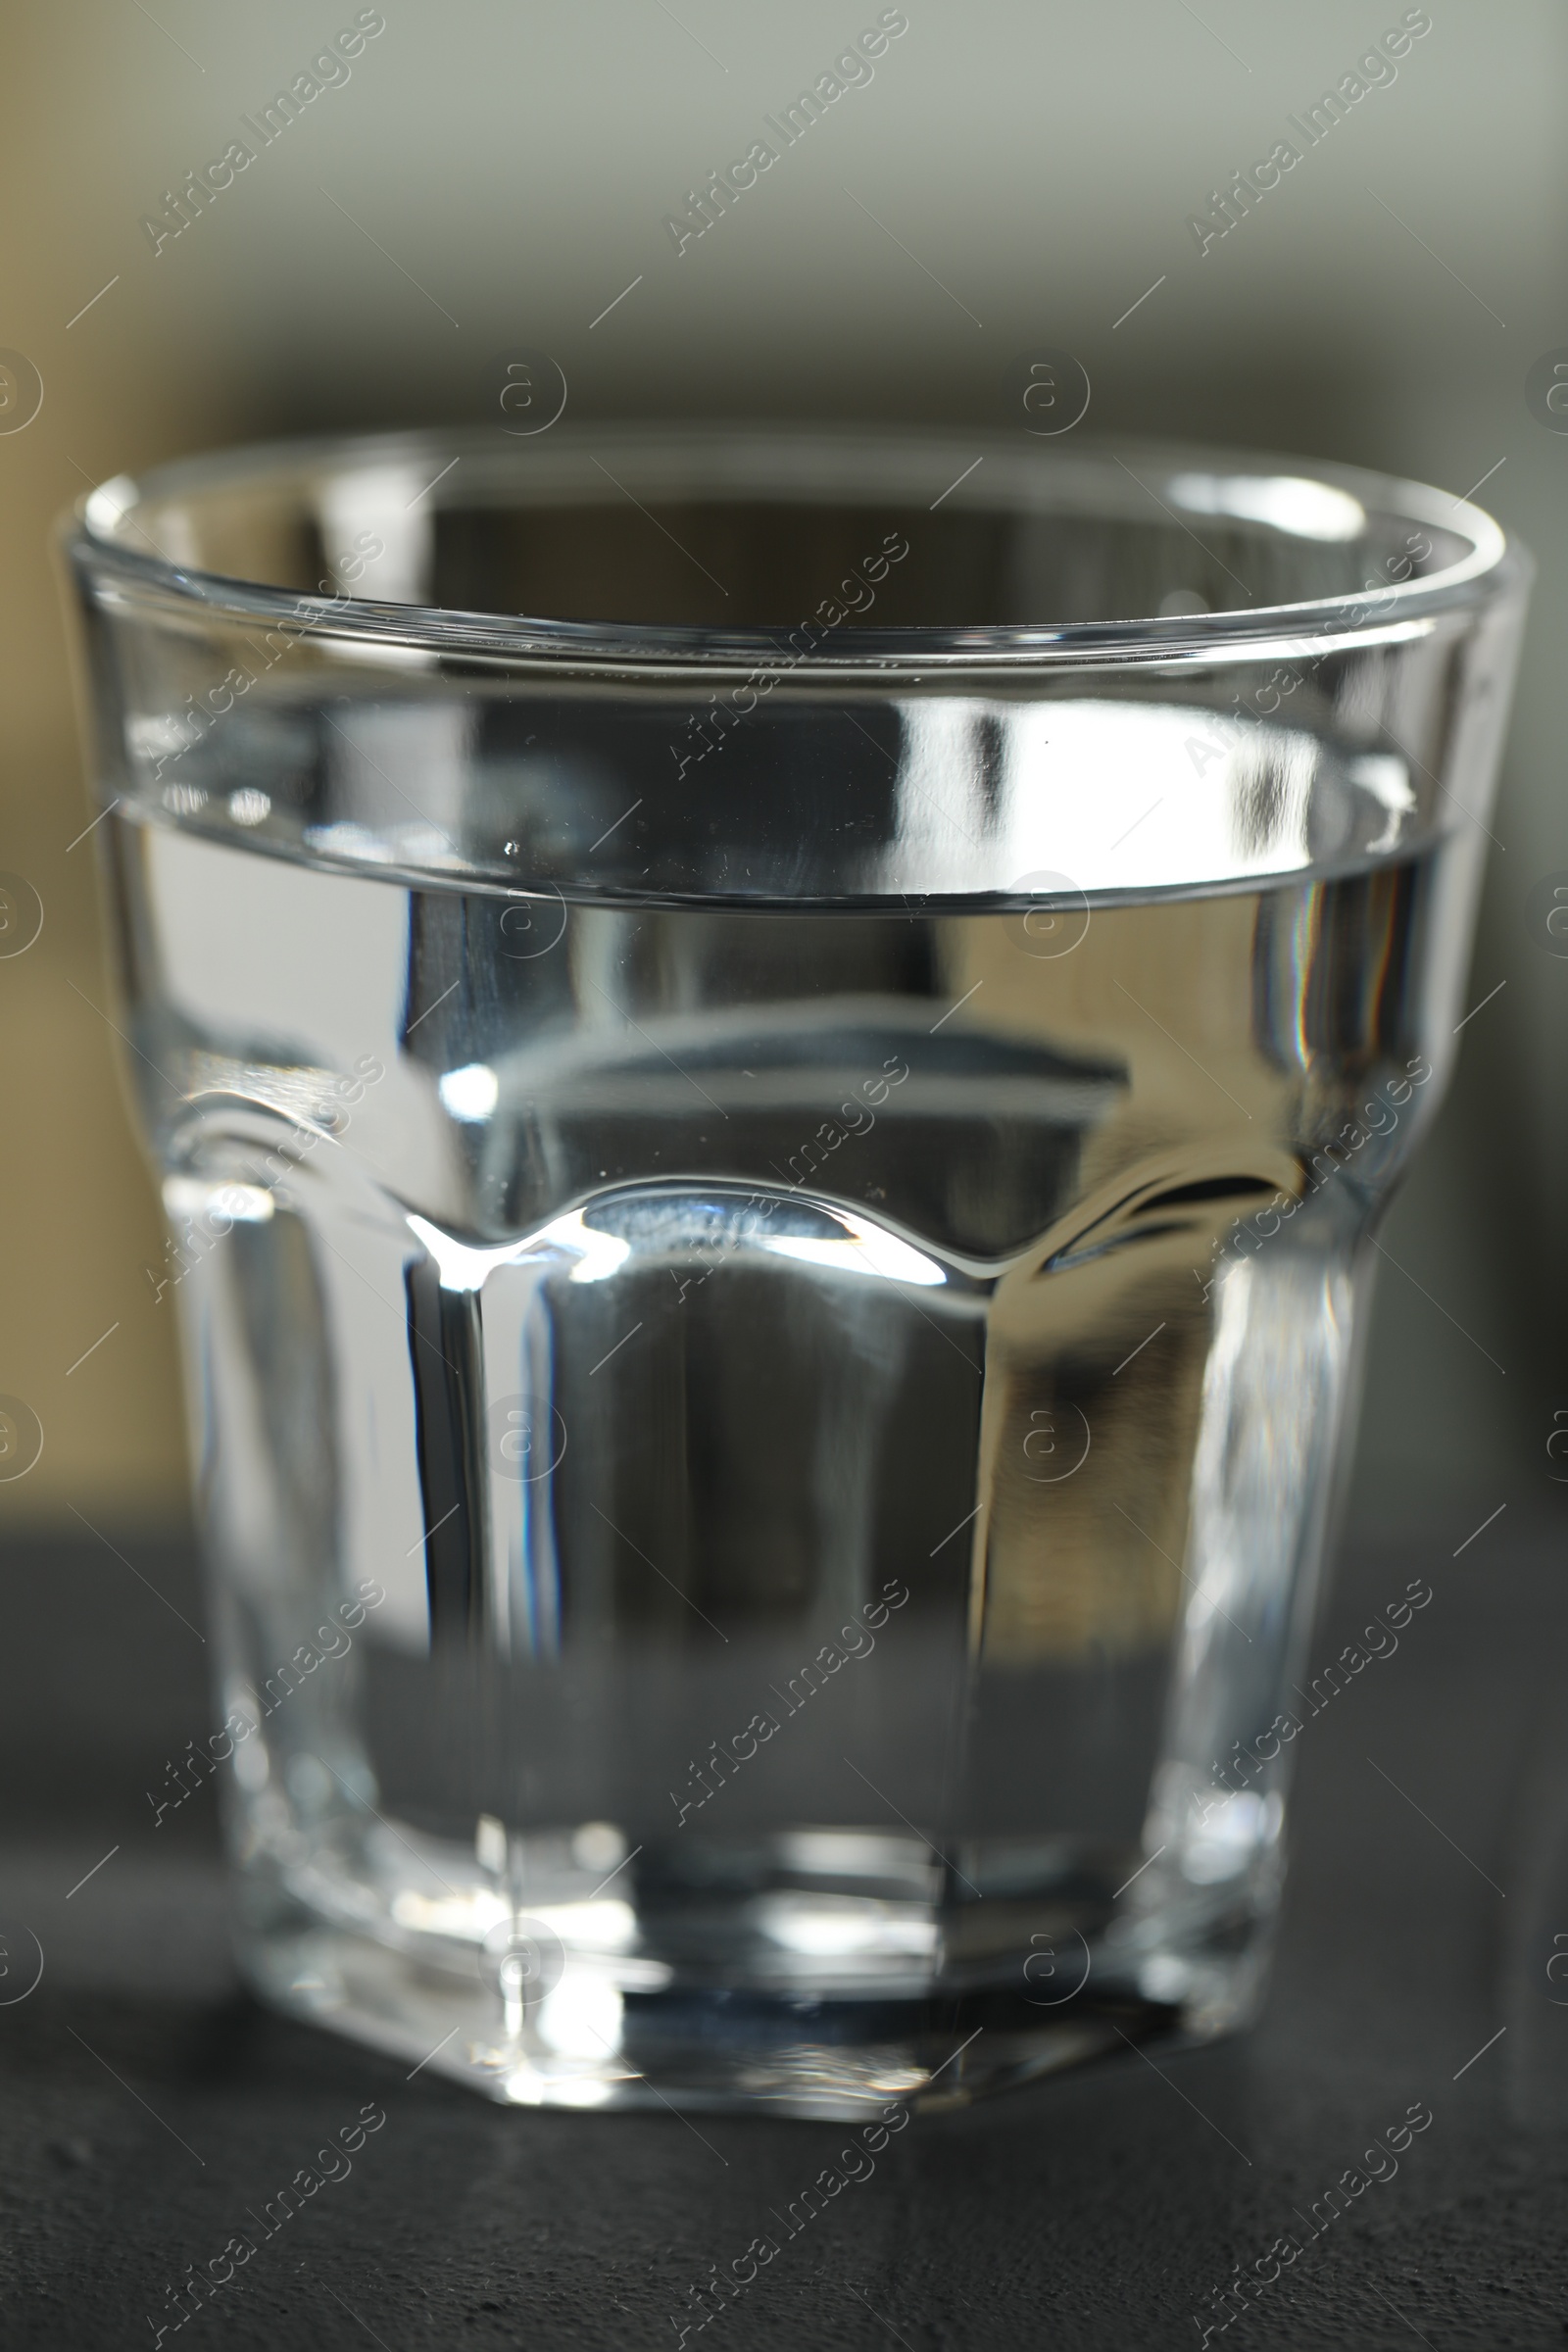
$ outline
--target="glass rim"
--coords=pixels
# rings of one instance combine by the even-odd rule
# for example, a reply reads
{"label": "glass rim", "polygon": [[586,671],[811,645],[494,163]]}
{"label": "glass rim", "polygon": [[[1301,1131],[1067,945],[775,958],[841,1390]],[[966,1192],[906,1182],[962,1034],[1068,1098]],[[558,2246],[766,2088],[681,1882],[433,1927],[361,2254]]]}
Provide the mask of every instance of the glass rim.
{"label": "glass rim", "polygon": [[[934,664],[943,672],[1052,667],[1091,660],[1196,666],[1303,643],[1388,642],[1451,612],[1469,612],[1527,586],[1535,568],[1527,548],[1481,508],[1424,483],[1338,463],[1203,445],[1104,436],[1048,453],[996,430],[755,423],[592,423],[538,448],[484,426],[315,436],[239,445],[114,477],[79,497],[61,520],[67,553],[92,575],[111,578],[123,590],[224,617],[418,654],[644,672],[729,667],[872,674],[892,684]],[[521,482],[519,505],[549,505],[526,487],[581,490],[608,505],[621,486],[593,471],[598,455],[674,468],[680,487],[701,494],[787,499],[847,488],[832,475],[856,466],[861,495],[920,494],[961,458],[968,466],[929,503],[994,514],[1060,512],[1109,521],[1165,518],[1188,530],[1181,514],[1141,476],[1150,470],[1198,521],[1249,520],[1304,542],[1355,535],[1342,527],[1294,529],[1267,514],[1267,490],[1352,500],[1361,512],[1467,543],[1464,554],[1430,574],[1299,601],[1125,619],[971,625],[829,626],[804,654],[785,641],[808,622],[735,625],[566,619],[302,592],[206,569],[131,544],[139,505],[290,483],[302,491],[358,472],[426,464],[449,472],[468,459],[466,480]]]}

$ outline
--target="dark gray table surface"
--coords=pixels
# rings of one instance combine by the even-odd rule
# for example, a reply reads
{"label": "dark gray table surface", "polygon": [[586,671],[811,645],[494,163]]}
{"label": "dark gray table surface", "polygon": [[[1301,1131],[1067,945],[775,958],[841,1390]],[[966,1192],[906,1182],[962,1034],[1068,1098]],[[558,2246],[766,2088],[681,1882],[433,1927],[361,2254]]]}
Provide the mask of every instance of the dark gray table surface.
{"label": "dark gray table surface", "polygon": [[[1466,1524],[1349,1546],[1312,1652],[1315,1669],[1417,1573],[1435,1590],[1394,1655],[1368,1666],[1298,1740],[1292,1867],[1271,1998],[1253,2034],[1208,2050],[1123,2058],[955,2117],[916,2119],[698,2341],[745,2346],[1198,2346],[1215,2291],[1292,2233],[1304,2249],[1215,2343],[1272,2346],[1561,2346],[1568,2331],[1568,1556],[1562,1526],[1507,1511],[1468,1544]],[[368,2101],[387,2115],[342,2178],[259,2247],[229,2289],[165,2341],[275,2347],[675,2345],[688,2288],[740,2254],[839,2152],[844,2127],[761,2119],[517,2114],[262,2011],[239,1989],[225,1944],[223,1882],[210,1795],[153,1830],[146,1796],[207,1709],[200,1610],[189,1547],[109,1530],[107,1543],[11,1544],[0,1562],[0,1922],[40,1939],[45,1972],[28,1997],[0,2006],[0,2343],[7,2352],[151,2345],[186,2265],[204,2266]],[[1416,2102],[1432,2109],[1431,2126],[1314,2238],[1303,2217]]]}

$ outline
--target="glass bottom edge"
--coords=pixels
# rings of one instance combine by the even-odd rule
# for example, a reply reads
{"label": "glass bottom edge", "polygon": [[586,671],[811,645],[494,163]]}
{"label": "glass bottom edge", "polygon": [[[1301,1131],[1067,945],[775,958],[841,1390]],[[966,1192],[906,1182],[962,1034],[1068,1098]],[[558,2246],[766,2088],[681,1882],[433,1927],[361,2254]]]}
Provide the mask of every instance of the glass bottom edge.
{"label": "glass bottom edge", "polygon": [[409,2080],[427,2071],[516,2109],[763,2112],[804,2119],[861,2121],[892,2105],[926,2114],[957,2109],[1084,2065],[1139,2050],[1192,2046],[1240,2030],[1253,2019],[1261,1996],[1264,1963],[1262,1933],[1231,1951],[1183,1957],[1188,1989],[1175,1999],[1149,1998],[1131,1984],[1085,1992],[1048,2008],[999,1986],[798,1999],[702,1985],[624,1995],[610,1991],[597,1972],[568,1968],[554,1991],[554,2019],[541,2031],[538,2004],[499,2019],[495,2000],[412,1954],[336,1925],[311,1924],[242,1934],[238,1960],[252,1991],[272,2009],[409,2062]]}

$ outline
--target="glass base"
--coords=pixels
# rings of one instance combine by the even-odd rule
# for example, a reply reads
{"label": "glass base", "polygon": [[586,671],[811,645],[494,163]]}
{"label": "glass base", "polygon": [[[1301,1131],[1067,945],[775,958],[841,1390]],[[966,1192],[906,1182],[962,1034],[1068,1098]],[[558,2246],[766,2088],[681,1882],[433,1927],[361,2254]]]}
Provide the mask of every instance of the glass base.
{"label": "glass base", "polygon": [[[765,1888],[729,1854],[726,1884],[673,1886],[652,1870],[602,1890],[574,1886],[565,1839],[513,1838],[510,1857],[533,1907],[501,1893],[458,1847],[385,1825],[350,1855],[337,1846],[247,1877],[242,1903],[241,1963],[257,1994],[289,2015],[344,2034],[508,2105],[771,2111],[810,2118],[858,2120],[895,2100],[922,2111],[956,2107],[1128,2047],[1202,2041],[1247,2024],[1257,2007],[1265,1962],[1267,1910],[1233,1886],[1186,1916],[1115,1914],[1057,1886],[961,1904],[845,1890],[846,1859],[863,1857],[863,1833],[785,1833],[786,1846],[808,1838],[827,1848],[814,1883],[778,1886],[775,1853]],[[928,1851],[910,1838],[907,1863],[928,1865]]]}

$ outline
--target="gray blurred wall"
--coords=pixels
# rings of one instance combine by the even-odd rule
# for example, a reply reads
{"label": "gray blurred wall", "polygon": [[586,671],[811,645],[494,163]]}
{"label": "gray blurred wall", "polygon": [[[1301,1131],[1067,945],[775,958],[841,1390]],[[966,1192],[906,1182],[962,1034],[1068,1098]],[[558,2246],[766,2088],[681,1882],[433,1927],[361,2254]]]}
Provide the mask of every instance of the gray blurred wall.
{"label": "gray blurred wall", "polygon": [[[1537,1509],[1558,1500],[1544,1445],[1568,1388],[1564,1349],[1568,961],[1540,948],[1525,918],[1530,885],[1568,864],[1568,811],[1557,746],[1568,539],[1568,442],[1526,407],[1527,370],[1568,336],[1563,196],[1568,18],[1547,0],[1376,7],[1371,0],[1201,0],[1065,6],[908,0],[906,30],[710,232],[678,244],[664,221],[885,12],[713,0],[354,6],[85,3],[8,12],[0,169],[7,249],[0,341],[38,370],[44,405],[24,430],[0,431],[0,868],[26,876],[46,908],[37,945],[0,964],[0,1193],[8,1247],[0,1295],[0,1390],[26,1397],[47,1430],[38,1468],[0,1492],[0,1521],[127,1522],[179,1510],[184,1477],[170,1313],[141,1274],[162,1237],[113,1072],[90,843],[69,847],[88,822],[48,529],[90,481],[234,438],[488,415],[498,349],[546,349],[566,372],[571,417],[645,414],[1004,420],[1014,355],[1045,344],[1074,351],[1095,387],[1084,426],[1242,443],[1370,464],[1479,493],[1542,563],[1469,1000],[1483,1000],[1440,1132],[1392,1215],[1354,1496],[1362,1517],[1462,1527],[1497,1500]],[[1250,168],[1386,32],[1423,16],[1431,26],[1233,230],[1200,246],[1188,221],[1236,167]],[[242,127],[359,21],[365,45],[266,147]],[[238,136],[260,152],[177,237],[165,198]]]}

